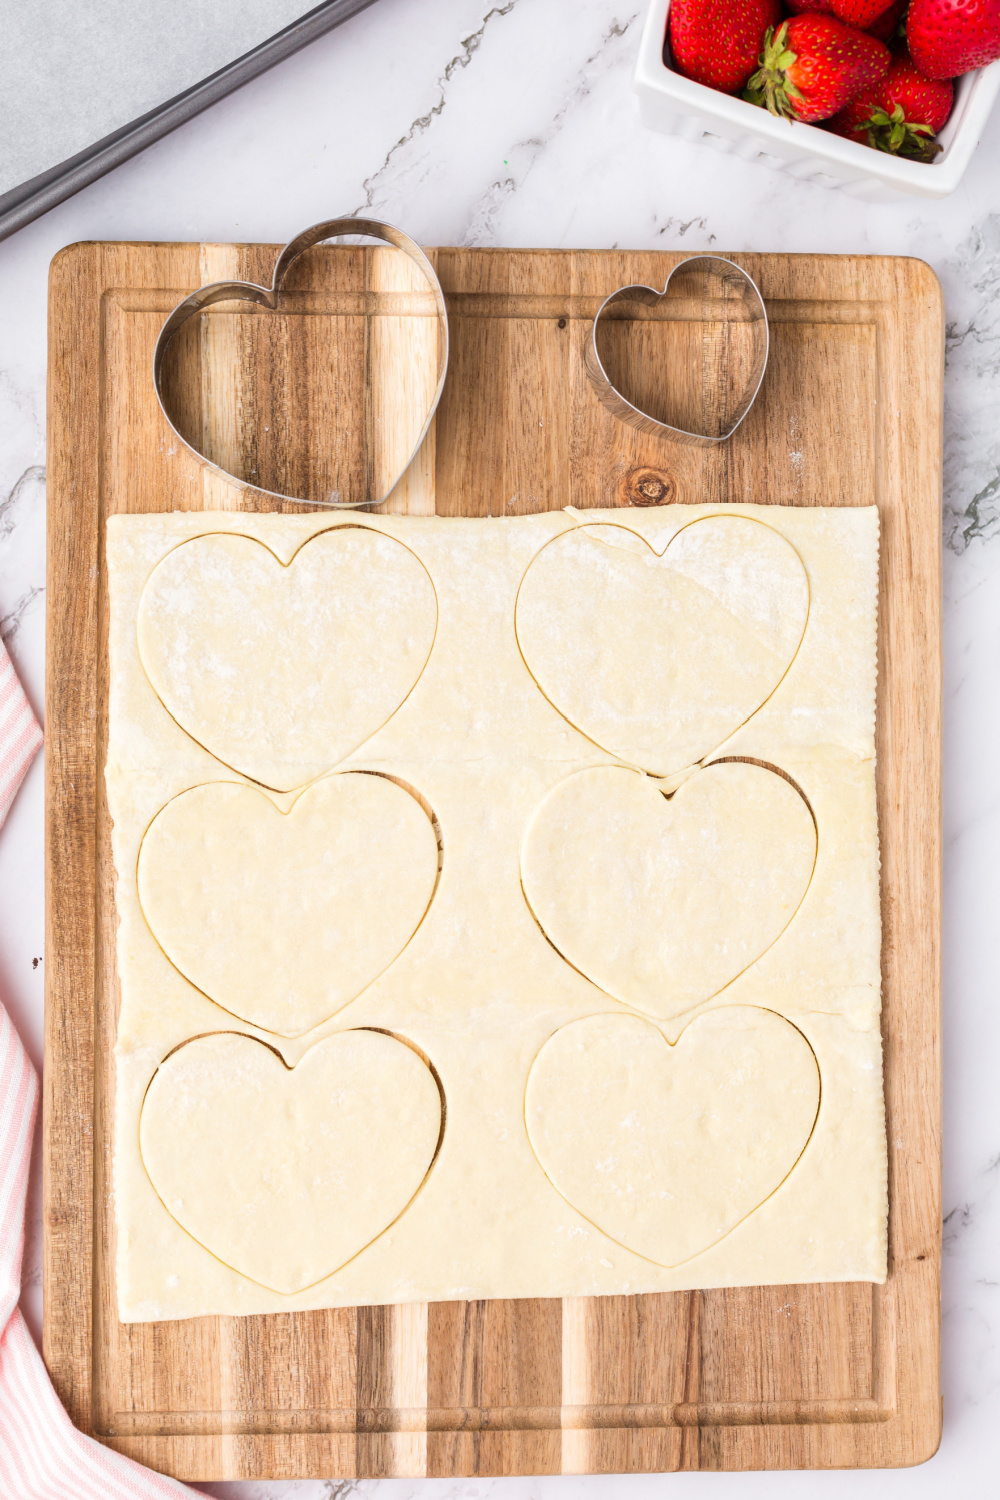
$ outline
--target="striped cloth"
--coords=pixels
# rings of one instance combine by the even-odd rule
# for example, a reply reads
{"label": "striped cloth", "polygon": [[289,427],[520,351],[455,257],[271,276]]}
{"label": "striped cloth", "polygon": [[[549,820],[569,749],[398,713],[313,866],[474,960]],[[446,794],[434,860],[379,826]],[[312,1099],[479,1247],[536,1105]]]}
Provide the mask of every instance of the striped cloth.
{"label": "striped cloth", "polygon": [[0,826],[4,822],[13,799],[34,756],[42,743],[42,734],[4,646],[0,641]]}
{"label": "striped cloth", "polygon": [[[24,1214],[30,1152],[38,1095],[37,1077],[5,1009],[0,1003],[0,1330],[0,1497],[4,1500],[178,1500],[195,1492],[104,1447],[75,1429],[56,1395],[18,1307],[24,1235]],[[0,820],[1,824],[43,738],[6,651],[0,642]]]}

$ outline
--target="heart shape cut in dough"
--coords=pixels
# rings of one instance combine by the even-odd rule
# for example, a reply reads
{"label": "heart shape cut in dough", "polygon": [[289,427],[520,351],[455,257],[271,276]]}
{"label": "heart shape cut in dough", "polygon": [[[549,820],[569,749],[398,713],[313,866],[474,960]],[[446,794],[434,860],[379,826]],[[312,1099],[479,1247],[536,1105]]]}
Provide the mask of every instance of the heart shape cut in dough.
{"label": "heart shape cut in dough", "polygon": [[717,515],[693,521],[676,534],[661,554],[624,526],[605,524],[576,526],[553,539],[534,558],[522,580],[516,606],[516,630],[522,657],[544,696],[575,727],[605,751],[652,774],[664,776],[697,764],[730,737],[769,697],[788,670],[803,636],[809,609],[808,581],[799,553],[770,526],[741,516]]}
{"label": "heart shape cut in dough", "polygon": [[531,1146],[550,1181],[567,1202],[605,1234],[628,1249],[664,1267],[678,1266],[721,1240],[780,1187],[806,1148],[819,1111],[820,1077],[814,1053],[800,1031],[774,1012],[745,1005],[713,1009],[689,1023],[672,1048],[653,1024],[632,1015],[597,1015],[566,1025],[546,1042],[533,1063],[526,1090],[525,1115]]}
{"label": "heart shape cut in dough", "polygon": [[141,844],[137,873],[139,897],[150,930],[171,962],[190,982],[233,1016],[287,1038],[307,1032],[350,1002],[396,959],[422,920],[434,893],[438,871],[438,846],[432,822],[413,794],[382,775],[348,771],[322,779],[300,794],[286,815],[263,793],[245,784],[209,783],[179,794],[154,817]]}
{"label": "heart shape cut in dough", "polygon": [[205,1249],[241,1274],[277,1292],[291,1294],[321,1281],[356,1256],[403,1213],[423,1182],[434,1159],[441,1131],[442,1099],[432,1071],[414,1049],[386,1033],[358,1030],[331,1035],[312,1048],[291,1071],[269,1047],[244,1035],[225,1033],[198,1037],[177,1049],[161,1064],[146,1093],[140,1119],[140,1147],[147,1174],[169,1214]]}
{"label": "heart shape cut in dough", "polygon": [[371,528],[343,524],[314,536],[285,565],[262,543],[240,534],[211,533],[180,544],[155,566],[139,602],[137,630],[141,663],[158,697],[180,726],[223,764],[274,790],[290,791],[331,768],[375,734],[409,696],[430,655],[437,626],[437,599],[428,572],[409,548]]}
{"label": "heart shape cut in dough", "polygon": [[522,850],[522,886],[529,905],[544,934],[565,959],[612,997],[660,1018],[678,1015],[714,996],[761,956],[788,926],[810,883],[817,847],[816,827],[805,799],[784,776],[753,763],[722,761],[693,773],[668,800],[654,780],[622,767],[600,767],[576,773],[557,785],[538,807],[528,827]]}

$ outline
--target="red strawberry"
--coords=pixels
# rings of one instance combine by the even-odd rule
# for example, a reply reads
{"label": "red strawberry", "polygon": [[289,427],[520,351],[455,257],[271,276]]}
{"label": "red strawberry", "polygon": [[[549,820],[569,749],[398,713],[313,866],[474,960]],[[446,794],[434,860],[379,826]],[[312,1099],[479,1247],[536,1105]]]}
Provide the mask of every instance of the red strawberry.
{"label": "red strawberry", "polygon": [[828,122],[827,128],[838,134],[883,151],[928,161],[942,149],[933,138],[946,122],[951,112],[954,90],[951,80],[935,81],[927,79],[905,54],[894,58],[887,75],[878,83],[861,91],[847,106]]}
{"label": "red strawberry", "polygon": [[781,12],[779,0],[671,0],[668,36],[675,70],[684,76],[720,91],[732,94],[739,92],[756,67],[765,32],[779,21]]}
{"label": "red strawberry", "polygon": [[823,120],[837,113],[860,90],[878,81],[888,70],[891,59],[888,49],[880,42],[830,16],[804,15],[792,18],[766,36],[758,71],[752,76],[742,97],[776,115],[808,122]]}
{"label": "red strawberry", "polygon": [[905,28],[901,28],[900,23],[908,6],[908,0],[894,0],[879,16],[864,29],[871,35],[888,45]]}
{"label": "red strawberry", "polygon": [[[907,8],[908,0],[894,0],[888,7],[878,11],[876,6],[885,6],[885,0],[876,0],[875,5],[866,0],[785,0],[785,9],[792,14],[830,14],[875,36],[887,44],[895,34],[898,22]],[[847,12],[853,8],[856,14],[869,14],[875,12],[871,20],[853,19]]]}
{"label": "red strawberry", "polygon": [[906,37],[910,54],[915,64],[924,75],[932,79],[950,78],[985,65],[1000,56],[1000,0],[912,0],[907,18]]}
{"label": "red strawberry", "polygon": [[[863,0],[785,0],[785,10],[792,14],[831,14],[848,24],[853,25],[884,42],[888,43],[896,33],[897,26],[907,7],[909,0],[895,0],[887,7],[876,13],[871,20],[856,20],[847,12],[853,9],[854,13],[867,15],[876,9],[874,5]],[[885,0],[877,0],[878,4],[884,6]]]}
{"label": "red strawberry", "polygon": [[885,0],[831,0],[831,7],[834,15],[846,24],[865,30],[878,20],[885,8]]}

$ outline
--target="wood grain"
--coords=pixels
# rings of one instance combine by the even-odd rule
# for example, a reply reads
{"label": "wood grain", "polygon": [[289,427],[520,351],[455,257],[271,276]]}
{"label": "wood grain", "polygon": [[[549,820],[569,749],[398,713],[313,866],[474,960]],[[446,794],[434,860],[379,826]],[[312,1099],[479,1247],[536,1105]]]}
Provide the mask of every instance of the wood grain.
{"label": "wood grain", "polygon": [[[606,293],[627,282],[662,283],[678,256],[664,253],[440,250],[433,253],[448,300],[454,358],[431,439],[385,508],[455,515],[523,514],[548,508],[706,501],[880,506],[883,544],[879,632],[878,775],[883,884],[885,1085],[890,1147],[890,1278],[885,1288],[845,1284],[558,1301],[476,1302],[121,1325],[116,1314],[109,1168],[117,991],[113,881],[103,783],[107,693],[104,519],[115,512],[282,508],[205,467],[174,439],[157,408],[149,371],[155,334],[171,306],[204,280],[269,276],[276,247],[94,244],[68,247],[51,266],[49,445],[46,1064],[44,1117],[45,1355],[58,1390],[78,1427],[159,1469],[186,1478],[531,1473],[906,1465],[931,1456],[939,1438],[940,1080],[940,521],[943,312],[935,276],[917,260],[808,256],[735,256],[759,283],[771,316],[772,356],[761,397],[732,441],[712,450],[675,446],[617,424],[589,390],[582,355],[589,321]],[[276,320],[221,304],[200,320],[179,352],[171,389],[186,430],[245,477],[357,491],[390,471],[425,389],[413,380],[409,409],[390,400],[392,372],[416,364],[427,332],[380,250],[315,249],[297,267],[288,305]],[[611,333],[616,374],[667,412],[711,416],[727,399],[703,354],[722,347],[738,372],[744,334],[709,290],[680,287],[675,302]]]}

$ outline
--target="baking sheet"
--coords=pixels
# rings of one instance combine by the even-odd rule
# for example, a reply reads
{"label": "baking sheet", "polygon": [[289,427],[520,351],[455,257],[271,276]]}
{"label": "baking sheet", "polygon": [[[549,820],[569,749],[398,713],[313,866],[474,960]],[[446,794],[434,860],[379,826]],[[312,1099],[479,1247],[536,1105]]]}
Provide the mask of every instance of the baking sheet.
{"label": "baking sheet", "polygon": [[100,0],[96,6],[81,6],[77,0],[38,0],[7,9],[4,44],[0,61],[0,193],[52,167],[212,73],[302,15],[310,7],[301,0],[220,0],[208,7],[200,0]]}
{"label": "baking sheet", "polygon": [[103,0],[83,7],[73,0],[29,0],[22,7],[4,6],[0,65],[0,238],[5,237],[245,82],[367,6],[373,0],[331,0],[310,9],[300,0],[218,0],[210,7],[197,0]]}

